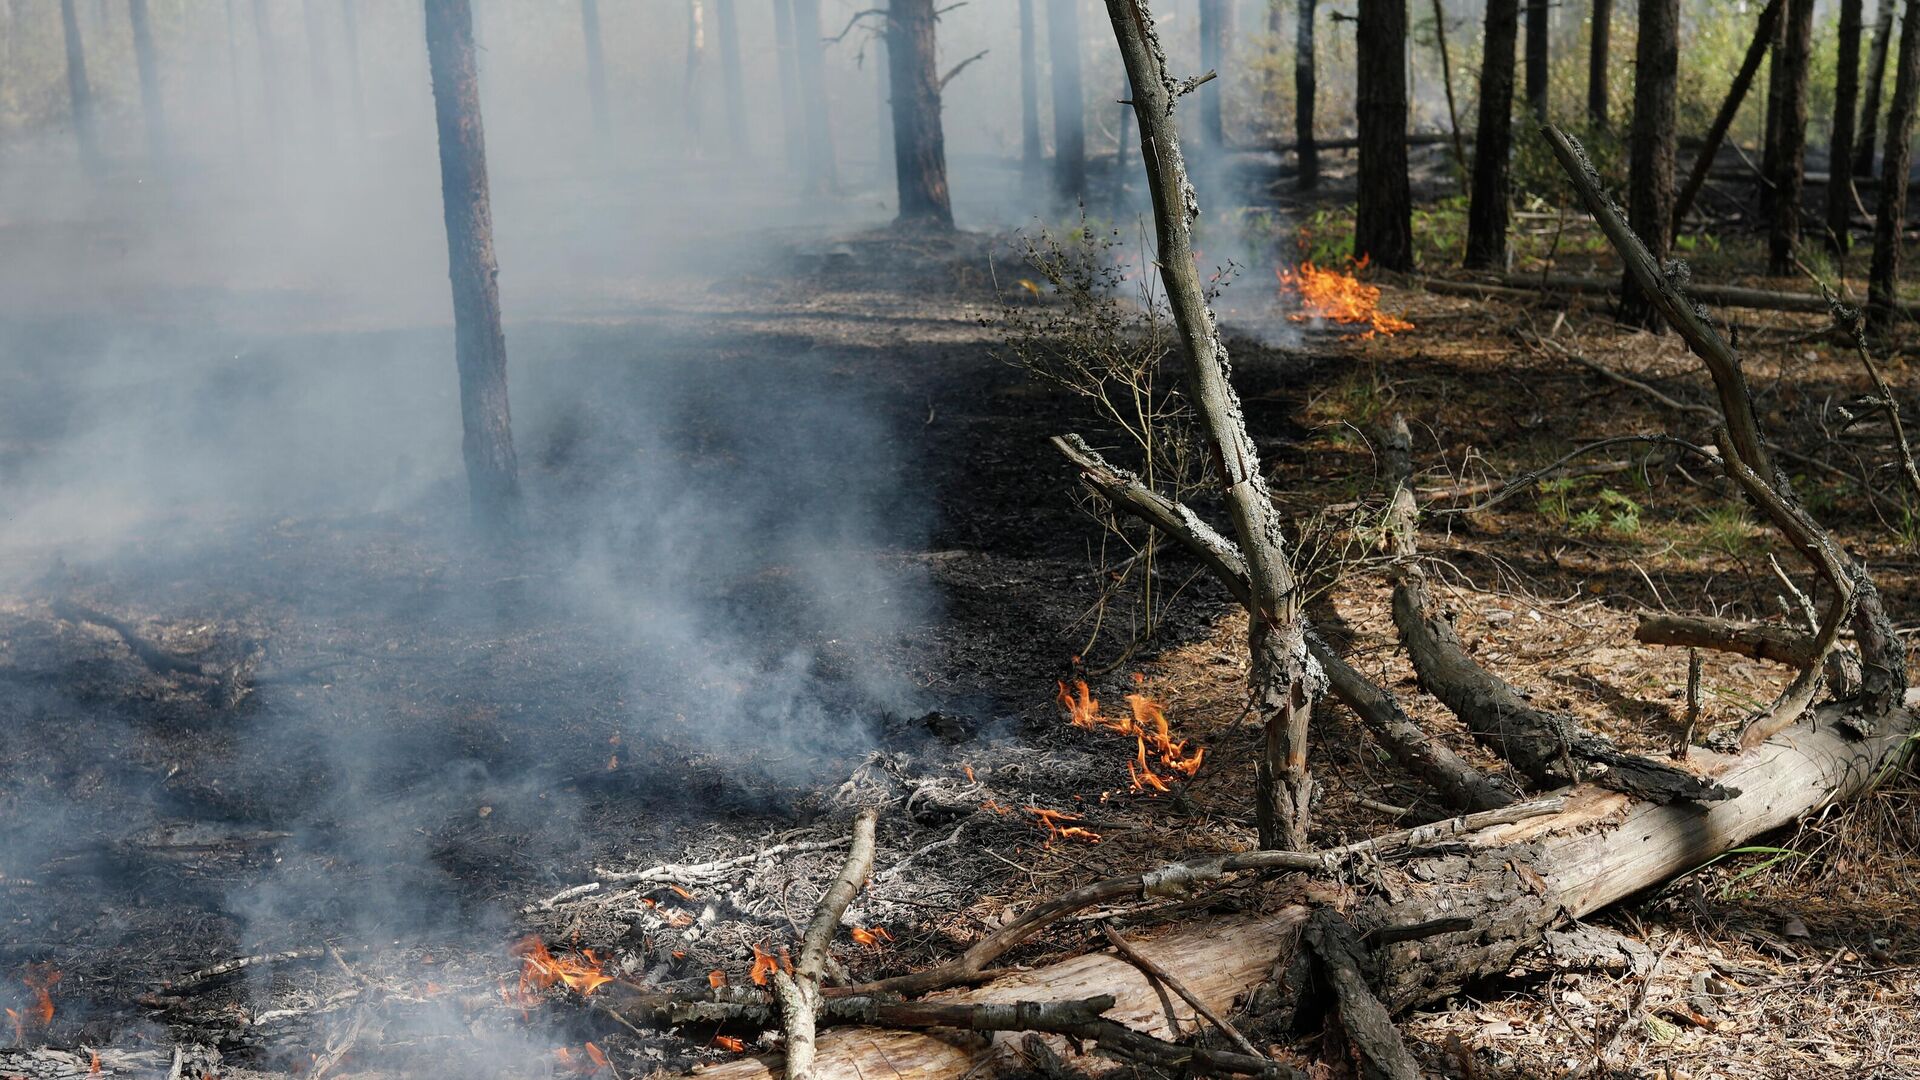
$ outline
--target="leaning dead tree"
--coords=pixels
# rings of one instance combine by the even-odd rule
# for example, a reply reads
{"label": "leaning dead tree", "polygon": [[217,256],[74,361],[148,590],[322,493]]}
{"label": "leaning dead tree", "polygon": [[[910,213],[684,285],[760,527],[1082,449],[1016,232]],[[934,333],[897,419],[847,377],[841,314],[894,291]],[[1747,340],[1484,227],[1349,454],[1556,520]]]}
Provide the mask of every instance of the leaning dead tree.
{"label": "leaning dead tree", "polygon": [[1758,17],[1751,42],[1696,156],[1693,166],[1675,201],[1672,213],[1672,229],[1677,234],[1685,216],[1705,182],[1726,136],[1771,45],[1784,0],[1769,0]]}

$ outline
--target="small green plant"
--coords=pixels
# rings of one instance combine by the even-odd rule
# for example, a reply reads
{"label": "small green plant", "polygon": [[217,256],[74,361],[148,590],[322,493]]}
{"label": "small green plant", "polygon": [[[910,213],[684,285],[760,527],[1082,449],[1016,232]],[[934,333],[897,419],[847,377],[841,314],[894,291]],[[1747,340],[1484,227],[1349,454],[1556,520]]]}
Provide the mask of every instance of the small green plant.
{"label": "small green plant", "polygon": [[1599,494],[1600,505],[1606,516],[1606,528],[1613,533],[1625,536],[1638,534],[1640,530],[1641,507],[1635,500],[1612,488],[1604,488]]}
{"label": "small green plant", "polygon": [[1704,550],[1720,552],[1738,558],[1751,554],[1756,547],[1754,523],[1744,506],[1726,505],[1702,510],[1699,541]]}

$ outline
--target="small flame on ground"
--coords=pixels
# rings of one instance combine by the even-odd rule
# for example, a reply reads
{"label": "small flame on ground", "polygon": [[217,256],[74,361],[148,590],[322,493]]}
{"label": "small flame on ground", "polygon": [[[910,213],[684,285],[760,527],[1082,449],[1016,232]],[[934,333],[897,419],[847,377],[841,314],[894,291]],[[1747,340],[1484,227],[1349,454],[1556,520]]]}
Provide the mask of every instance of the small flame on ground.
{"label": "small flame on ground", "polygon": [[32,994],[33,1002],[19,1010],[8,1008],[4,1010],[13,1030],[14,1042],[24,1044],[30,1036],[49,1028],[55,1012],[50,990],[62,979],[62,973],[52,965],[33,964],[28,966],[22,977],[22,982]]}
{"label": "small flame on ground", "polygon": [[773,954],[755,943],[752,947],[754,954],[754,962],[749,974],[751,979],[756,985],[763,986],[768,985],[770,977],[775,970],[783,970],[789,973],[793,970],[791,961],[783,946],[778,958]]}
{"label": "small flame on ground", "polygon": [[728,980],[724,971],[718,969],[714,969],[708,974],[709,984],[711,989],[719,989],[728,986]]}
{"label": "small flame on ground", "polygon": [[[1290,321],[1303,322],[1318,318],[1348,325],[1364,325],[1368,328],[1361,338],[1394,334],[1415,328],[1410,322],[1381,312],[1377,306],[1382,290],[1359,280],[1353,273],[1317,266],[1309,260],[1292,269],[1278,268],[1276,274],[1282,289],[1297,296],[1304,310],[1289,315]],[[1355,272],[1363,270],[1369,261],[1363,257],[1348,268]]]}
{"label": "small flame on ground", "polygon": [[1101,835],[1087,828],[1068,824],[1084,820],[1078,815],[1063,811],[1050,810],[1029,806],[1024,811],[1034,818],[1035,822],[1047,830],[1049,845],[1056,840],[1070,840],[1092,844],[1101,842]]}
{"label": "small flame on ground", "polygon": [[591,950],[582,950],[578,956],[555,956],[537,935],[530,935],[513,946],[510,952],[523,960],[519,984],[519,996],[523,1004],[538,997],[538,992],[563,983],[578,993],[587,996],[614,978],[603,972],[601,963]]}
{"label": "small flame on ground", "polygon": [[728,1052],[735,1053],[743,1053],[746,1049],[744,1042],[736,1037],[721,1035],[716,1035],[713,1039],[713,1045]]}
{"label": "small flame on ground", "polygon": [[1058,699],[1073,726],[1087,729],[1104,730],[1136,737],[1136,751],[1128,766],[1133,792],[1168,792],[1174,776],[1192,777],[1204,762],[1205,748],[1197,747],[1189,751],[1187,742],[1172,738],[1164,707],[1150,696],[1140,693],[1125,695],[1131,715],[1114,718],[1102,717],[1099,712],[1099,704],[1083,680],[1075,680],[1072,690],[1065,682],[1058,683]]}
{"label": "small flame on ground", "polygon": [[883,943],[889,943],[893,941],[893,935],[883,927],[864,928],[856,926],[850,929],[850,935],[857,943],[870,948],[878,949],[883,947]]}

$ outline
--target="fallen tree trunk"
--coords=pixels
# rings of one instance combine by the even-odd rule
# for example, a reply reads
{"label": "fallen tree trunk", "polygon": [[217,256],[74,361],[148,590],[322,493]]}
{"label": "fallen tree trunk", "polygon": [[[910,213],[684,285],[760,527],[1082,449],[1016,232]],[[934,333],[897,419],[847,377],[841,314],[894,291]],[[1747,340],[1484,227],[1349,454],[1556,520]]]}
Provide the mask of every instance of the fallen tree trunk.
{"label": "fallen tree trunk", "polygon": [[[1715,804],[1659,804],[1584,784],[1574,789],[1565,810],[1482,833],[1497,846],[1376,869],[1372,898],[1348,905],[1348,919],[1366,933],[1464,918],[1473,928],[1375,947],[1379,976],[1374,989],[1397,1012],[1454,994],[1473,979],[1503,973],[1550,929],[1682,874],[1766,831],[1790,824],[1803,814],[1863,790],[1898,756],[1914,723],[1912,713],[1900,709],[1892,734],[1857,740],[1838,722],[1846,707],[1834,704],[1766,744],[1735,756],[1695,755],[1720,767],[1715,779],[1743,794]],[[1216,1011],[1223,1012],[1285,965],[1313,908],[1298,902],[1265,913],[1197,920],[1134,948],[1171,973]],[[1017,1064],[1017,1036],[840,1028],[819,1036],[814,1069],[819,1080],[930,1080],[975,1075]],[[936,1002],[979,1003],[1114,996],[1117,1004],[1105,1015],[1153,1036],[1173,1038],[1161,1000],[1138,968],[1111,953],[1093,953],[1007,976],[980,987],[935,995]],[[737,1060],[703,1072],[710,1080],[766,1080],[778,1074],[778,1057]],[[1307,884],[1313,901],[1334,900],[1333,891]],[[1177,1001],[1175,1012],[1187,1025],[1194,1014]],[[1920,703],[1920,694],[1908,694],[1908,709]]]}
{"label": "fallen tree trunk", "polygon": [[[1659,614],[1644,616],[1635,631],[1635,640],[1644,644],[1705,649],[1765,660],[1795,667],[1804,667],[1819,660],[1816,634],[1779,624],[1738,621],[1708,617]],[[1858,654],[1838,649],[1824,658],[1827,678],[1837,697],[1846,697],[1857,690],[1860,678]]]}

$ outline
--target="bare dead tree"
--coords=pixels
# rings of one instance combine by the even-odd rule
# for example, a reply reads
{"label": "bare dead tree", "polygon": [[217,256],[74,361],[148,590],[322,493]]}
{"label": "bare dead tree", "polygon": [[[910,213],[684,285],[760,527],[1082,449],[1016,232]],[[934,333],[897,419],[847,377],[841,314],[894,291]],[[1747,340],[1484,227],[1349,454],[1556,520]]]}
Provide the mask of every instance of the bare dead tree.
{"label": "bare dead tree", "polygon": [[1858,122],[1855,126],[1856,140],[1853,157],[1853,176],[1870,176],[1873,172],[1880,106],[1885,79],[1886,65],[1895,15],[1895,0],[1879,0],[1867,62],[1865,88]]}
{"label": "bare dead tree", "polygon": [[517,526],[521,512],[519,480],[511,430],[505,342],[502,328],[480,99],[470,0],[424,0],[425,26],[438,136],[444,216],[448,244],[463,427],[463,452],[469,484],[471,512],[476,525],[492,537],[504,536]]}
{"label": "bare dead tree", "polygon": [[1777,277],[1792,273],[1800,234],[1808,105],[1807,100],[1811,60],[1813,0],[1786,0],[1784,50],[1776,56],[1780,97],[1775,106],[1773,171],[1770,177],[1772,211],[1769,227],[1769,273]]}
{"label": "bare dead tree", "polygon": [[1317,0],[1296,0],[1296,21],[1294,78],[1295,92],[1295,150],[1297,166],[1296,187],[1301,190],[1311,190],[1317,187],[1320,173],[1319,152],[1314,131],[1317,94],[1317,61],[1316,32]]}
{"label": "bare dead tree", "polygon": [[1674,201],[1672,229],[1677,234],[1683,220],[1708,176],[1720,148],[1747,94],[1760,65],[1772,44],[1785,0],[1769,0],[1757,19],[1753,38],[1696,157],[1691,172]]}
{"label": "bare dead tree", "polygon": [[585,56],[589,102],[595,132],[604,139],[609,134],[610,124],[598,0],[580,0],[580,15]]}
{"label": "bare dead tree", "polygon": [[1611,73],[1609,63],[1613,0],[1592,0],[1589,27],[1589,42],[1587,102],[1588,123],[1595,131],[1605,131],[1610,125],[1609,81]]}
{"label": "bare dead tree", "polygon": [[886,17],[886,41],[898,203],[897,225],[921,229],[950,230],[953,226],[941,113],[942,80],[937,68],[936,15],[934,0],[890,0]]}
{"label": "bare dead tree", "polygon": [[1829,125],[1829,177],[1826,192],[1826,239],[1831,250],[1842,254],[1851,248],[1851,223],[1857,197],[1851,165],[1853,158],[1854,125],[1858,103],[1862,0],[1840,0],[1833,110]]}
{"label": "bare dead tree", "polygon": [[[1629,141],[1630,173],[1628,203],[1630,223],[1657,259],[1665,259],[1671,241],[1673,194],[1676,146],[1675,122],[1678,60],[1679,0],[1639,0],[1634,109]],[[1641,326],[1659,326],[1655,305],[1642,291],[1638,277],[1628,273],[1623,281],[1622,318]]]}
{"label": "bare dead tree", "polygon": [[1386,270],[1407,271],[1413,268],[1411,201],[1406,140],[1408,105],[1406,74],[1407,0],[1359,0],[1356,57],[1358,139],[1358,184],[1353,255]]}
{"label": "bare dead tree", "polygon": [[1047,0],[1049,16],[1049,42],[1055,138],[1054,184],[1056,196],[1064,204],[1070,206],[1083,202],[1086,196],[1085,107],[1081,68],[1078,0]]}
{"label": "bare dead tree", "polygon": [[1526,0],[1525,67],[1526,76],[1525,93],[1528,106],[1538,120],[1545,121],[1548,116],[1550,91],[1549,76],[1551,6],[1549,0]]}
{"label": "bare dead tree", "polygon": [[160,85],[158,64],[147,0],[128,0],[128,12],[140,85],[149,156],[155,168],[163,168],[168,154],[165,112]]}
{"label": "bare dead tree", "polygon": [[100,155],[96,127],[95,105],[86,66],[85,53],[74,0],[61,0],[61,13],[65,47],[66,71],[72,124],[82,166],[90,173],[97,172],[100,166]]}
{"label": "bare dead tree", "polygon": [[1897,314],[1897,289],[1901,258],[1901,243],[1905,224],[1912,139],[1916,110],[1920,105],[1920,24],[1920,0],[1907,0],[1903,16],[1894,90],[1888,111],[1887,134],[1876,206],[1875,244],[1870,266],[1868,324],[1873,333],[1882,334],[1892,328]]}
{"label": "bare dead tree", "polygon": [[1485,13],[1484,48],[1479,82],[1478,115],[1470,198],[1465,266],[1478,269],[1502,269],[1506,266],[1510,192],[1509,169],[1512,140],[1512,105],[1519,6],[1517,0],[1487,0]]}

